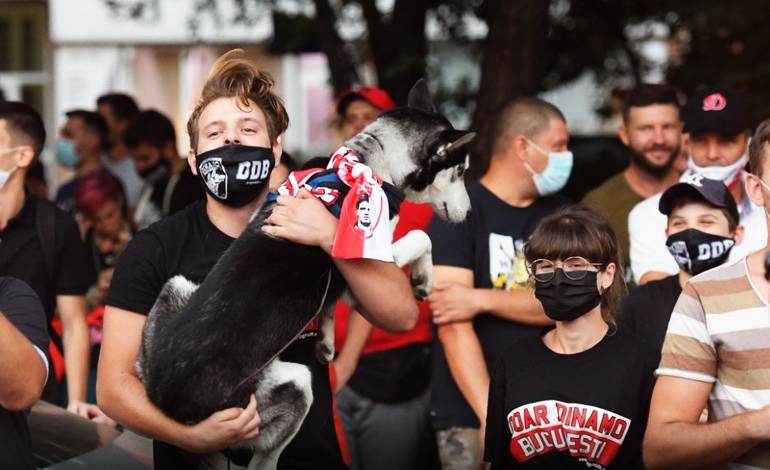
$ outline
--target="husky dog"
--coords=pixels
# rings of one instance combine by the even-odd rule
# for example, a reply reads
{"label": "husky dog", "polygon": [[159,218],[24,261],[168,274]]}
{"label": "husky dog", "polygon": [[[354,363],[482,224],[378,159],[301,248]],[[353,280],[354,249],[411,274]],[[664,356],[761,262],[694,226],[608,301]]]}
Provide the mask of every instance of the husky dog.
{"label": "husky dog", "polygon": [[[261,228],[275,205],[268,201],[255,213],[242,234],[222,256],[199,287],[178,275],[167,282],[148,316],[143,335],[143,342],[136,367],[150,400],[171,418],[183,423],[198,423],[218,410],[246,405],[250,395],[256,393],[261,421],[260,435],[221,452],[203,455],[189,454],[191,468],[227,468],[228,462],[253,469],[274,469],[282,451],[299,429],[312,403],[311,374],[307,366],[280,361],[277,357],[322,311],[318,357],[328,362],[332,357],[332,308],[347,286],[330,257],[319,247],[301,245],[265,234]],[[375,174],[404,192],[411,201],[430,203],[438,215],[452,221],[462,221],[471,209],[462,176],[467,166],[466,144],[474,133],[455,130],[447,120],[435,113],[424,81],[419,81],[410,94],[409,107],[388,111],[346,143]],[[394,245],[394,256],[398,265],[411,264],[414,289],[420,298],[426,296],[430,288],[430,242],[425,233],[414,231]]]}

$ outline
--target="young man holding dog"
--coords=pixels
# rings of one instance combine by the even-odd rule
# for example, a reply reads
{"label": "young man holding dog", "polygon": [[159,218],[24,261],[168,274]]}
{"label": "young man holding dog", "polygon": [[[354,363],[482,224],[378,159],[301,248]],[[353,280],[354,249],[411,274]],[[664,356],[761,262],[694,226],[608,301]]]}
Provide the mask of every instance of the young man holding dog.
{"label": "young man holding dog", "polygon": [[477,469],[482,461],[490,373],[509,341],[538,333],[542,325],[550,323],[541,306],[527,286],[528,277],[523,250],[526,241],[539,220],[568,204],[570,200],[554,194],[564,186],[572,169],[572,155],[567,149],[569,137],[562,113],[550,103],[534,98],[522,98],[509,103],[495,120],[490,167],[481,180],[467,187],[473,209],[470,217],[461,225],[450,225],[434,217],[431,222],[429,234],[433,243],[434,285],[429,299],[434,321],[438,326],[438,341],[434,343],[434,365],[431,402],[431,416],[437,437],[443,469]]}
{"label": "young man holding dog", "polygon": [[[770,294],[766,260],[770,250],[766,240],[765,247],[742,258],[694,277],[686,284],[671,316],[662,352],[662,358],[653,394],[643,451],[645,464],[648,469],[685,469],[724,468],[739,469],[770,468],[770,398],[767,371],[770,367],[770,336],[768,332],[768,305]],[[770,223],[770,119],[759,125],[751,140],[749,152],[751,172],[745,180],[746,192],[763,216],[766,228]],[[701,412],[708,405],[708,422],[700,422]]]}
{"label": "young man holding dog", "polygon": [[[226,191],[208,185],[205,199],[137,234],[121,258],[113,279],[105,314],[104,335],[99,372],[98,397],[108,414],[127,427],[155,440],[155,468],[185,468],[178,449],[200,453],[213,452],[258,435],[260,422],[256,400],[253,396],[246,407],[222,410],[194,425],[179,423],[167,417],[148,400],[143,384],[136,375],[134,364],[142,343],[142,332],[146,317],[164,283],[173,275],[182,274],[194,282],[201,282],[223,252],[244,229],[254,212],[265,201],[269,171],[251,172],[257,178],[245,184],[229,173],[241,163],[272,167],[282,154],[280,137],[289,122],[281,100],[271,91],[273,80],[243,58],[241,51],[230,51],[216,63],[188,123],[191,145],[188,160],[193,171],[203,179],[225,171],[229,175]],[[336,437],[332,412],[332,393],[327,368],[315,358],[315,332],[312,328],[280,355],[283,360],[303,363],[312,370],[314,403],[299,432],[284,451],[279,462],[279,468],[346,469]],[[394,264],[368,260],[335,260],[334,263],[346,279],[366,318],[380,326],[393,331],[404,331],[413,327],[417,314],[408,281]],[[263,229],[268,233],[300,243],[318,246],[330,253],[338,222],[316,198],[303,191],[298,199],[282,195]],[[209,156],[221,156],[222,165],[212,166]],[[268,265],[253,269],[272,269]]]}

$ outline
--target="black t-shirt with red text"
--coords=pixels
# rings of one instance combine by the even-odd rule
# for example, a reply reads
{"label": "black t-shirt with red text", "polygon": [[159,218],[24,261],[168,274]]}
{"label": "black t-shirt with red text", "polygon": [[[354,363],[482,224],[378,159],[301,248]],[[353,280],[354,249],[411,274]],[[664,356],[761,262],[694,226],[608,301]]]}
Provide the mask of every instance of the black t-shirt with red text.
{"label": "black t-shirt with red text", "polygon": [[[115,271],[106,303],[111,306],[145,315],[150,311],[162,287],[168,279],[179,274],[196,283],[201,283],[222,254],[234,240],[217,229],[208,218],[205,208],[206,200],[201,199],[179,212],[160,221],[137,233],[121,256]],[[278,463],[278,469],[345,469],[334,425],[332,394],[328,368],[316,359],[315,346],[318,329],[304,333],[279,356],[282,361],[305,364],[312,373],[313,404],[299,432],[283,452]],[[154,444],[155,469],[180,469],[185,467],[178,448],[157,440]],[[268,265],[254,269],[271,269]]]}
{"label": "black t-shirt with red text", "polygon": [[485,446],[485,460],[490,461],[492,470],[509,469],[643,469],[641,448],[654,380],[655,354],[652,348],[634,335],[625,331],[617,331],[586,351],[575,354],[560,354],[548,349],[540,337],[523,339],[507,349],[493,375],[490,387]]}

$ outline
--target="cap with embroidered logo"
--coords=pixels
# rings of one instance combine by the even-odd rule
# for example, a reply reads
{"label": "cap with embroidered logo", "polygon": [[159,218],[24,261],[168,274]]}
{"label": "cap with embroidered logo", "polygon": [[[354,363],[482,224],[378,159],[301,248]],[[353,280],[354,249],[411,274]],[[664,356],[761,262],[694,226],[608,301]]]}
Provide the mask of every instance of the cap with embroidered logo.
{"label": "cap with embroidered logo", "polygon": [[680,198],[687,195],[694,196],[698,199],[703,199],[708,204],[715,207],[725,209],[733,218],[736,225],[740,220],[736,203],[734,198],[728,189],[721,181],[709,179],[697,174],[692,174],[680,182],[669,187],[662,195],[659,202],[659,211],[669,217]]}
{"label": "cap with embroidered logo", "polygon": [[748,101],[745,95],[739,91],[726,87],[711,87],[696,91],[689,100],[683,110],[684,127],[683,132],[688,133],[701,130],[712,130],[732,136],[751,129],[752,118]]}

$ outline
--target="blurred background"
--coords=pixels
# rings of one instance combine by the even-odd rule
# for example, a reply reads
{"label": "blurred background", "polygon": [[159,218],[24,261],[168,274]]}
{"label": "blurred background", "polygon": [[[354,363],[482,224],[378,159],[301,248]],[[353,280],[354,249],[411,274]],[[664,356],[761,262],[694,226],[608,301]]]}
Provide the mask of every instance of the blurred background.
{"label": "blurred background", "polygon": [[[258,65],[276,78],[278,93],[285,99],[292,123],[284,138],[284,147],[301,161],[311,156],[326,153],[340,142],[331,129],[334,96],[346,88],[375,84],[389,91],[399,105],[404,102],[411,85],[420,77],[426,76],[442,111],[456,127],[481,129],[472,158],[472,176],[484,171],[484,120],[504,101],[523,94],[539,94],[565,111],[576,157],[576,173],[565,191],[575,198],[625,166],[626,156],[614,139],[624,91],[641,82],[673,84],[685,97],[700,86],[726,83],[749,93],[757,116],[766,116],[770,110],[770,52],[765,46],[765,20],[770,12],[770,1],[708,2],[689,0],[117,0],[0,0],[0,93],[5,99],[26,101],[44,113],[50,135],[55,135],[65,119],[64,112],[74,108],[94,109],[96,97],[112,91],[132,94],[142,108],[154,108],[172,117],[178,131],[180,156],[188,151],[184,123],[211,64],[220,53],[241,46]],[[52,190],[62,180],[49,151],[44,157]],[[582,171],[602,162],[600,170]]]}

